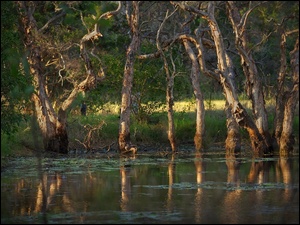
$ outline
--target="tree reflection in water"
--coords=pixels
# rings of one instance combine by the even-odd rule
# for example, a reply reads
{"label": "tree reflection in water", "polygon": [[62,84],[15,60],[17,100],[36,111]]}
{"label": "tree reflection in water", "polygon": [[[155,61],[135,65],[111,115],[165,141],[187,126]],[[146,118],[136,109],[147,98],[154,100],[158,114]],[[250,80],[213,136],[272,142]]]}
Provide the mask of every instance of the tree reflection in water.
{"label": "tree reflection in water", "polygon": [[169,212],[172,212],[173,208],[172,200],[173,190],[173,186],[175,174],[175,170],[176,166],[175,161],[175,153],[172,153],[171,158],[168,164],[168,187],[167,200],[166,207]]}
{"label": "tree reflection in water", "polygon": [[205,165],[203,159],[202,153],[200,151],[196,151],[195,158],[194,162],[196,171],[196,181],[198,186],[197,191],[195,196],[195,200],[194,204],[195,208],[195,222],[197,223],[201,223],[201,218],[202,210],[203,210],[201,206],[204,204],[200,201],[203,199],[202,193],[203,195],[203,190],[201,186],[200,186],[205,180]]}
{"label": "tree reflection in water", "polygon": [[222,207],[224,208],[223,212],[221,216],[221,221],[223,221],[227,223],[231,223],[238,224],[239,222],[240,208],[239,204],[241,201],[242,190],[240,188],[240,180],[239,173],[241,162],[240,157],[239,159],[240,154],[239,153],[235,153],[231,151],[226,151],[226,155],[227,177],[227,186],[228,190],[225,193],[224,199]]}
{"label": "tree reflection in water", "polygon": [[130,211],[129,202],[131,198],[131,183],[130,178],[131,166],[129,165],[122,165],[120,166],[121,184],[121,196],[120,207],[122,211],[126,212]]}
{"label": "tree reflection in water", "polygon": [[[220,157],[199,152],[191,157],[181,158],[179,154],[172,154],[170,158],[150,158],[126,159],[101,160],[77,159],[73,161],[75,168],[65,166],[66,161],[55,159],[44,160],[41,179],[37,179],[36,175],[18,174],[17,179],[8,174],[2,173],[2,222],[18,222],[18,217],[27,222],[52,223],[60,221],[71,221],[75,223],[88,223],[97,221],[134,222],[138,220],[147,221],[151,220],[164,223],[174,221],[174,223],[180,222],[201,223],[267,223],[295,221],[297,209],[299,184],[298,161],[285,156],[255,159],[243,158],[235,154],[227,154]],[[55,165],[63,165],[65,170],[60,171]],[[53,168],[46,172],[45,168]],[[193,202],[193,206],[185,207]]]}

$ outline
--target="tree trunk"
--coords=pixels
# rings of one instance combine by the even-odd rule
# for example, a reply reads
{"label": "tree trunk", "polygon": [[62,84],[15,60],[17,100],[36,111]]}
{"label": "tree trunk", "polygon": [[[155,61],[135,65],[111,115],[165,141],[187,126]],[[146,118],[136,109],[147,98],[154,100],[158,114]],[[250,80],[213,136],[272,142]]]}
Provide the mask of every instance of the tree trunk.
{"label": "tree trunk", "polygon": [[[43,137],[44,147],[46,151],[52,151],[62,153],[68,153],[68,143],[69,145],[67,130],[67,117],[66,113],[79,92],[87,91],[95,87],[97,81],[100,81],[104,79],[104,73],[100,64],[99,75],[101,76],[96,76],[92,67],[92,64],[85,46],[87,42],[96,39],[102,35],[98,30],[96,25],[94,30],[83,37],[80,44],[80,52],[87,72],[86,79],[79,84],[75,86],[71,93],[59,109],[58,116],[55,112],[46,91],[47,87],[45,83],[45,75],[46,73],[44,69],[42,50],[43,46],[39,45],[37,39],[41,38],[39,31],[42,31],[45,26],[42,29],[38,30],[37,24],[33,16],[34,9],[38,3],[32,2],[18,1],[17,3],[19,10],[21,31],[24,37],[24,42],[25,48],[28,52],[28,60],[30,71],[33,77],[33,85],[35,89],[35,92],[32,97],[35,107],[38,123]],[[51,22],[66,14],[63,12],[50,20]],[[104,17],[107,15],[117,13],[117,10],[113,12],[109,12],[102,15]],[[50,22],[46,23],[48,27]]]}
{"label": "tree trunk", "polygon": [[[227,100],[225,106],[225,110],[227,125],[227,137],[225,143],[225,148],[227,153],[232,153],[232,154],[240,152],[241,148],[241,136],[239,126],[234,117],[233,118],[232,110],[231,106],[227,103],[229,102]],[[226,61],[228,68],[229,74],[228,72],[228,77],[233,85],[235,84],[234,81],[236,75],[234,71],[234,67],[231,58],[226,53]]]}
{"label": "tree trunk", "polygon": [[232,110],[227,101],[226,100],[225,111],[225,112],[227,120],[226,124],[227,128],[227,137],[225,142],[225,146],[226,152],[231,153],[239,153],[241,150],[241,138],[239,125],[237,123],[232,114]]}
{"label": "tree trunk", "polygon": [[216,21],[214,17],[214,7],[215,2],[210,2],[208,8],[208,13],[209,17],[208,18],[209,24],[216,48],[218,59],[218,66],[219,72],[221,79],[221,83],[223,87],[226,98],[232,110],[233,115],[237,123],[241,126],[247,129],[251,142],[252,147],[255,154],[259,156],[263,155],[263,154],[268,152],[268,148],[265,143],[263,137],[254,123],[247,113],[247,112],[238,100],[237,94],[233,84],[229,77],[229,69],[227,64],[226,55],[223,43],[223,39],[221,35],[220,30]]}
{"label": "tree trunk", "polygon": [[255,120],[256,127],[257,127],[260,134],[262,135],[269,150],[271,152],[273,151],[272,142],[271,136],[268,129],[268,120],[267,113],[265,107],[265,102],[264,97],[263,90],[260,78],[258,76],[257,68],[254,60],[252,56],[251,52],[248,47],[248,43],[246,35],[247,34],[245,26],[247,17],[250,13],[255,7],[251,8],[245,13],[242,18],[237,8],[232,1],[227,1],[228,14],[230,19],[236,36],[236,40],[235,41],[237,49],[241,59],[241,63],[244,73],[246,77],[246,92],[252,104],[252,108]]}
{"label": "tree trunk", "polygon": [[[167,75],[167,84],[166,97],[168,116],[168,132],[167,130],[168,135],[168,139],[170,143],[172,151],[176,151],[176,146],[175,131],[175,127],[173,115],[174,114],[173,111],[174,100],[173,93],[174,80],[174,76]],[[168,71],[168,68],[167,69]]]}
{"label": "tree trunk", "polygon": [[[47,151],[51,151],[64,154],[68,153],[68,146],[69,142],[65,124],[60,122],[53,109],[49,103],[49,99],[45,95],[44,86],[42,85],[35,88],[39,88],[38,96],[34,94],[32,98],[34,102],[37,118],[38,123],[43,136],[44,150]],[[34,75],[35,78],[42,79],[38,75]]]}
{"label": "tree trunk", "polygon": [[65,124],[61,123],[58,118],[52,106],[46,93],[45,86],[45,82],[42,59],[41,56],[41,50],[35,41],[37,33],[37,27],[36,22],[32,14],[34,10],[35,5],[28,2],[21,2],[17,2],[19,8],[20,18],[20,24],[22,33],[24,38],[24,42],[25,48],[28,52],[28,56],[27,58],[29,65],[30,71],[33,77],[33,84],[36,91],[32,97],[35,107],[38,123],[43,137],[44,149],[47,151],[52,151],[60,153],[68,153],[68,138]]}
{"label": "tree trunk", "polygon": [[173,67],[173,71],[170,75],[169,66],[166,57],[163,51],[160,43],[159,40],[160,33],[163,26],[167,19],[171,17],[172,15],[176,10],[174,11],[169,16],[168,14],[168,10],[165,17],[159,28],[157,33],[156,42],[157,48],[160,53],[164,63],[164,67],[166,74],[167,85],[166,90],[166,103],[167,107],[168,123],[168,129],[167,133],[168,135],[168,139],[170,143],[172,151],[175,152],[177,147],[176,145],[175,132],[175,127],[173,115],[174,96],[173,95],[174,80],[175,74],[175,65],[171,57]]}
{"label": "tree trunk", "polygon": [[133,66],[135,58],[136,53],[139,47],[139,33],[138,29],[139,21],[139,2],[135,1],[132,1],[132,13],[127,14],[128,22],[132,32],[132,40],[127,50],[127,54],[125,66],[124,70],[124,74],[122,92],[121,112],[119,126],[119,138],[118,136],[119,150],[121,152],[134,151],[138,150],[131,144],[130,135],[130,124],[131,102],[131,93],[133,78]]}
{"label": "tree trunk", "polygon": [[[207,13],[194,7],[189,6],[182,2],[176,5],[188,11],[196,14],[207,20],[210,28],[211,34],[213,38],[218,59],[218,69],[213,72],[208,70],[206,67],[203,54],[203,46],[201,38],[199,39],[197,44],[197,48],[199,52],[198,59],[201,66],[202,71],[207,75],[213,77],[218,80],[221,84],[227,101],[232,111],[233,116],[239,126],[243,127],[248,131],[251,144],[253,151],[256,156],[262,156],[263,154],[268,152],[268,148],[265,143],[264,139],[253,121],[239,101],[237,95],[233,82],[230,77],[230,67],[227,63],[228,60],[224,46],[222,36],[216,20],[215,19],[214,14],[215,6],[216,2],[208,2]],[[200,28],[198,33],[201,33],[201,28]]]}
{"label": "tree trunk", "polygon": [[205,114],[203,98],[200,87],[200,67],[195,54],[188,42],[188,40],[184,39],[183,38],[183,43],[186,50],[192,62],[192,70],[190,75],[195,97],[196,99],[196,130],[194,138],[195,148],[198,152],[203,146],[203,138],[205,130],[205,125],[204,120]]}
{"label": "tree trunk", "polygon": [[289,93],[288,92],[287,99],[285,105],[283,122],[281,135],[280,140],[280,153],[282,154],[291,152],[293,150],[293,146],[295,143],[294,137],[292,131],[293,133],[293,122],[295,110],[295,108],[299,101],[299,36],[295,44],[294,50],[290,53],[291,57],[291,63],[293,83],[293,87]]}
{"label": "tree trunk", "polygon": [[276,96],[275,116],[274,121],[274,129],[273,136],[275,140],[275,145],[276,149],[280,147],[279,146],[282,129],[284,114],[284,84],[285,78],[287,71],[286,46],[286,35],[283,30],[282,32],[280,46],[280,53],[281,57],[280,62],[280,68],[278,78]]}

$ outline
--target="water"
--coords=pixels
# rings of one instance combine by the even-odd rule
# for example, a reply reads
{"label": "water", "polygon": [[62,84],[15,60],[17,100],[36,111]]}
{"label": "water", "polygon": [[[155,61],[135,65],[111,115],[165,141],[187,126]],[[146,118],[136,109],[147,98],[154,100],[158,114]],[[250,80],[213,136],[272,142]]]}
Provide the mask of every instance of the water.
{"label": "water", "polygon": [[181,155],[173,155],[169,154],[164,156],[138,155],[134,158],[130,157],[111,158],[103,157],[89,159],[80,157],[56,158],[46,158],[42,160],[42,169],[38,170],[38,160],[34,158],[20,158],[13,162],[13,166],[1,173],[1,223],[27,224],[47,223],[51,224],[72,223],[103,223],[120,224],[155,223],[159,224],[200,223],[263,223],[267,224],[284,223],[299,224],[299,157],[282,158],[278,157],[260,158],[226,156],[221,153],[207,153],[201,155],[193,153]]}

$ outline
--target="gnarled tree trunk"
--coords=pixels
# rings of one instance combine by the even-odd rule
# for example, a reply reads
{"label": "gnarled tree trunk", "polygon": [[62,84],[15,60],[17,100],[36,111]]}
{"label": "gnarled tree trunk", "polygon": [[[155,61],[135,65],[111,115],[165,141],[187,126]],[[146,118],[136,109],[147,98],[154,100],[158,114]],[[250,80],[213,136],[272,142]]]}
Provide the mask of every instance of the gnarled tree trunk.
{"label": "gnarled tree trunk", "polygon": [[227,101],[232,111],[232,114],[236,121],[239,125],[247,130],[250,138],[253,151],[256,156],[262,156],[263,154],[268,152],[268,148],[263,137],[260,133],[258,129],[253,121],[239,101],[233,82],[230,77],[230,65],[228,65],[226,57],[227,57],[223,42],[223,39],[217,22],[215,19],[214,14],[215,6],[216,2],[209,2],[207,8],[207,12],[199,10],[194,7],[186,5],[185,3],[181,2],[178,6],[186,10],[194,13],[201,16],[208,21],[210,29],[214,42],[218,59],[218,69],[214,72],[208,71],[205,65],[203,54],[203,46],[200,42],[198,47],[199,55],[198,59],[204,74],[215,77],[219,80],[223,88],[224,93]]}
{"label": "gnarled tree trunk", "polygon": [[270,152],[273,152],[272,141],[271,136],[268,129],[268,120],[267,113],[265,107],[265,103],[262,85],[260,80],[255,62],[252,56],[251,52],[248,47],[248,43],[246,35],[246,23],[248,16],[254,8],[260,4],[259,2],[256,6],[251,8],[245,13],[243,17],[241,16],[239,11],[235,5],[233,1],[228,1],[227,4],[228,14],[232,24],[236,37],[235,43],[239,54],[241,59],[241,63],[244,73],[246,77],[246,92],[252,104],[252,108],[255,119],[255,123],[258,130],[264,139],[267,146]]}
{"label": "gnarled tree trunk", "polygon": [[[87,34],[81,39],[80,48],[81,56],[84,62],[87,74],[85,79],[80,84],[75,86],[71,93],[63,103],[59,109],[58,113],[55,112],[53,107],[47,94],[47,85],[45,81],[46,73],[42,50],[43,46],[40,45],[38,40],[43,38],[42,35],[43,30],[48,27],[50,23],[65,15],[64,11],[52,18],[39,30],[33,14],[36,6],[40,2],[27,1],[29,2],[20,1],[16,2],[19,9],[21,31],[24,37],[24,42],[25,48],[28,52],[27,60],[28,60],[30,71],[33,77],[33,85],[35,89],[35,92],[32,97],[34,104],[38,123],[43,137],[44,149],[47,151],[52,151],[60,153],[68,153],[68,145],[69,143],[67,131],[67,115],[66,113],[79,92],[83,92],[95,88],[96,82],[104,79],[104,73],[100,64],[98,75],[95,75],[89,55],[86,49],[86,43],[96,39],[102,35],[98,30],[97,24],[95,25],[95,29],[91,32]],[[119,2],[119,6],[116,11],[104,13],[100,18],[106,18],[118,12],[121,5]]]}
{"label": "gnarled tree trunk", "polygon": [[66,130],[66,125],[60,121],[51,104],[46,92],[45,85],[45,79],[43,67],[41,49],[38,45],[36,39],[37,39],[38,31],[35,19],[34,20],[33,14],[36,3],[30,2],[19,1],[17,2],[19,9],[20,17],[20,21],[21,31],[23,35],[25,48],[28,52],[27,60],[28,60],[30,71],[33,77],[33,85],[35,89],[35,92],[32,97],[33,102],[34,102],[37,119],[43,137],[44,149],[47,151],[52,151],[62,153],[68,153],[68,136]]}

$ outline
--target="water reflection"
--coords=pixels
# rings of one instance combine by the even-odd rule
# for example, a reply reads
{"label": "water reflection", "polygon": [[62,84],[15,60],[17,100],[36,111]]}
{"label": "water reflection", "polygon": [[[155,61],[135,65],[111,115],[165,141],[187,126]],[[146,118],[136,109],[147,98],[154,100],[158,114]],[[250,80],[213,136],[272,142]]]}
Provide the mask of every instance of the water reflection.
{"label": "water reflection", "polygon": [[121,184],[121,196],[120,207],[122,211],[126,211],[124,212],[130,211],[129,203],[131,196],[131,183],[130,178],[131,166],[129,165],[122,165],[120,166]]}
{"label": "water reflection", "polygon": [[175,156],[174,152],[171,156],[171,158],[168,164],[168,187],[167,200],[166,207],[168,211],[172,211],[173,209],[172,201],[173,187],[174,180],[175,174],[175,170],[176,166],[175,161]]}
{"label": "water reflection", "polygon": [[286,204],[286,207],[288,207],[289,203],[293,201],[295,201],[295,195],[298,194],[299,196],[298,190],[291,188],[291,185],[296,182],[294,180],[293,182],[292,169],[292,161],[291,159],[284,156],[283,156],[278,159],[278,160],[276,168],[276,174],[277,182],[283,182],[284,186],[284,190],[282,194],[283,199],[285,204]]}
{"label": "water reflection", "polygon": [[199,185],[205,181],[205,165],[203,159],[202,153],[199,151],[197,151],[195,155],[194,166],[195,164],[196,179],[197,187],[198,185],[197,191],[195,197],[194,205],[195,209],[195,222],[197,223],[201,223],[202,207],[204,205],[202,201],[201,201],[203,197],[203,188]]}
{"label": "water reflection", "polygon": [[239,158],[239,154],[237,154],[231,151],[227,151],[226,154],[227,177],[227,185],[228,189],[225,193],[224,200],[222,205],[223,209],[221,216],[221,221],[225,223],[237,224],[239,223],[240,207],[242,206],[240,206],[242,191],[240,187],[240,181],[239,172],[241,164],[241,160]]}
{"label": "water reflection", "polygon": [[233,185],[237,186],[237,188],[240,184],[239,175],[239,171],[241,163],[241,161],[239,158],[239,154],[234,153],[230,152],[228,152],[226,153],[226,157],[227,173],[227,183]]}
{"label": "water reflection", "polygon": [[[1,184],[1,223],[8,223],[114,223],[136,223],[140,221],[147,223],[197,223],[293,223],[299,222],[299,159],[283,157],[259,159],[242,158],[235,154],[227,154],[220,157],[214,157],[198,152],[187,158],[182,158],[175,154],[170,155],[170,158],[125,158],[109,160],[90,160],[74,161],[74,166],[66,166],[67,161],[62,168],[50,166],[54,170],[43,170],[41,179],[32,173],[19,173],[13,176],[8,173],[2,173]],[[40,217],[44,211],[47,216],[47,220]]]}

